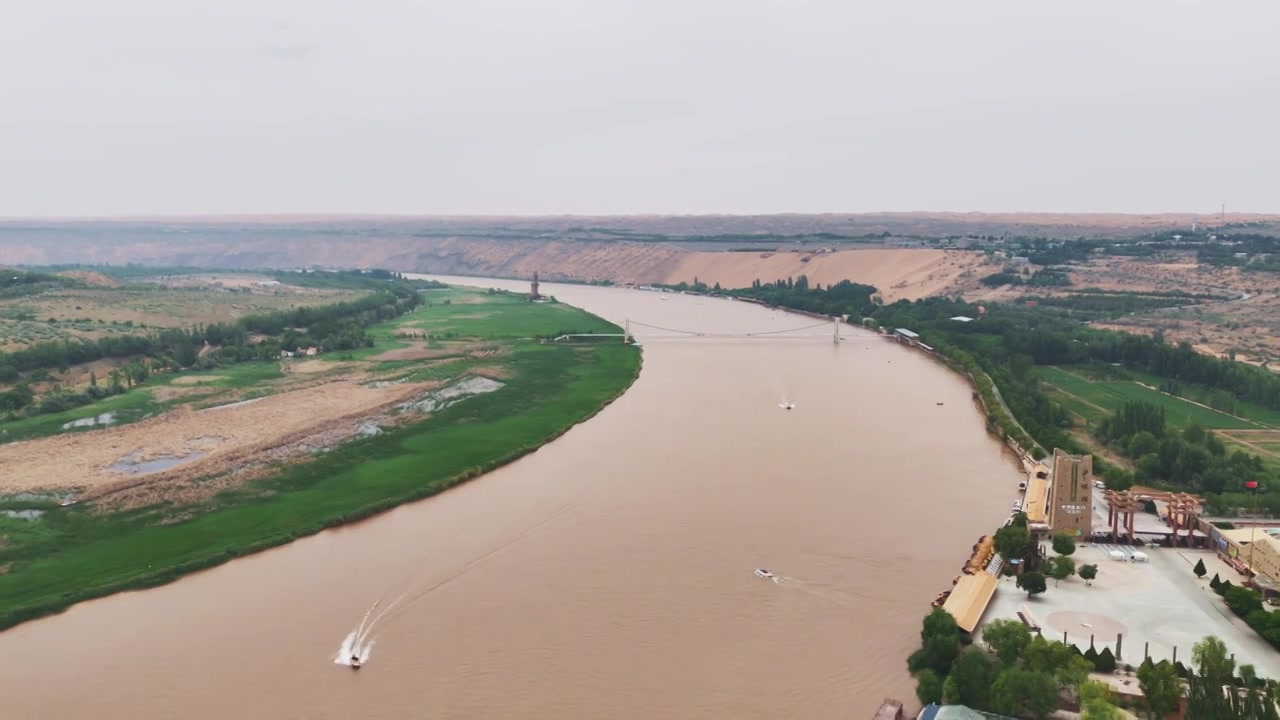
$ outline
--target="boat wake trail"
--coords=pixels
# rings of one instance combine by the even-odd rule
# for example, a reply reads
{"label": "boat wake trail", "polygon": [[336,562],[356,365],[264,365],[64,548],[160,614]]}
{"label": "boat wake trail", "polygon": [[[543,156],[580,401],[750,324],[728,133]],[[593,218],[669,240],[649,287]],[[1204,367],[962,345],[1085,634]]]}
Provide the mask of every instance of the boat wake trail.
{"label": "boat wake trail", "polygon": [[374,644],[374,640],[369,640],[362,645],[359,640],[357,632],[353,631],[345,638],[333,660],[334,664],[351,666],[353,655],[362,664],[368,661]]}
{"label": "boat wake trail", "polygon": [[778,576],[774,578],[775,584],[784,585],[838,604],[846,606],[850,604],[848,598],[842,597],[839,594],[827,592],[819,589],[812,584],[796,578],[787,576]]}
{"label": "boat wake trail", "polygon": [[[363,665],[374,645],[376,633],[382,630],[425,597],[471,571],[488,559],[539,531],[569,511],[581,500],[581,495],[554,511],[535,524],[501,542],[491,549],[472,559],[445,576],[432,582],[428,581],[411,582],[430,561],[430,557],[409,573],[394,587],[377,600],[366,612],[358,626],[346,636],[337,655],[334,659],[335,664],[352,665],[351,659],[354,654]],[[383,604],[390,597],[395,597],[389,603]]]}

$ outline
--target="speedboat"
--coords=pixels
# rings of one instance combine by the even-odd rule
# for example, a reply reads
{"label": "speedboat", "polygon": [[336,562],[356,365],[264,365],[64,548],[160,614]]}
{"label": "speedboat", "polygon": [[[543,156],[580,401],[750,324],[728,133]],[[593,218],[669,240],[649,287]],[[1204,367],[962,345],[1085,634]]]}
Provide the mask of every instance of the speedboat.
{"label": "speedboat", "polygon": [[794,403],[784,402],[779,405],[782,409],[790,410],[794,408]]}
{"label": "speedboat", "polygon": [[352,655],[350,659],[350,667],[354,670],[358,670],[361,666],[361,661],[358,655]]}
{"label": "speedboat", "polygon": [[756,576],[764,578],[773,578],[774,576],[771,572],[766,569],[758,568],[754,571]]}

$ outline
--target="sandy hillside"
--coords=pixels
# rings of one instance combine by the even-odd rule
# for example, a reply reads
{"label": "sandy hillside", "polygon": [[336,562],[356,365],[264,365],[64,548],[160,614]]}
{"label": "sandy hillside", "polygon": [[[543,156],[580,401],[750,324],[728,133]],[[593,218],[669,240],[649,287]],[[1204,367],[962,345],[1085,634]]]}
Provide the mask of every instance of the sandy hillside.
{"label": "sandy hillside", "polygon": [[950,290],[965,273],[974,274],[983,261],[979,254],[929,249],[866,249],[813,254],[792,252],[766,253],[722,252],[690,252],[666,279],[667,283],[691,282],[695,279],[710,284],[718,283],[725,288],[747,287],[755,280],[769,281],[806,275],[811,283],[831,284],[845,279],[877,287],[887,303],[902,299],[916,299]]}
{"label": "sandy hillside", "polygon": [[462,272],[466,274],[531,277],[535,271],[544,277],[583,280],[611,279],[617,282],[659,282],[673,271],[687,254],[685,250],[659,243],[613,243],[522,240],[494,241],[463,239],[446,239],[417,242],[400,257],[419,272]]}
{"label": "sandy hillside", "polygon": [[77,270],[57,273],[58,275],[69,278],[82,281],[91,286],[113,288],[121,286],[119,282],[98,272]]}
{"label": "sandy hillside", "polygon": [[[226,240],[225,232],[201,238],[205,228],[232,229],[248,237],[288,229],[289,235],[316,230],[359,231],[364,238],[386,235],[412,236],[424,232],[433,237],[470,236],[488,232],[507,238],[559,237],[571,234],[577,240],[605,239],[605,230],[674,235],[737,235],[746,239],[754,235],[814,233],[832,233],[859,236],[887,233],[900,236],[986,234],[1037,234],[1070,239],[1080,236],[1119,236],[1189,227],[1195,219],[1203,226],[1216,226],[1220,221],[1238,227],[1280,229],[1280,215],[1230,212],[1220,217],[1220,206],[1159,214],[1072,213],[896,212],[747,215],[625,215],[603,216],[570,215],[522,216],[286,216],[216,216],[105,218],[71,220],[25,218],[0,220],[0,235],[7,229],[39,228],[38,238],[50,238],[48,231],[59,227],[111,229],[113,242],[135,235],[134,230],[183,228],[188,237],[199,242],[209,239]],[[162,243],[173,239],[168,232]]]}

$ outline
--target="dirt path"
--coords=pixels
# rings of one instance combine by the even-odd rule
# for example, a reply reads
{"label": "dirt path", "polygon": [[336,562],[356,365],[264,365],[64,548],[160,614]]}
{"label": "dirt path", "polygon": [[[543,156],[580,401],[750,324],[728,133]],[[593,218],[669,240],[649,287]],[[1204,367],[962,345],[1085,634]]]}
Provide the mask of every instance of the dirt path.
{"label": "dirt path", "polygon": [[[1255,425],[1260,429],[1267,429],[1272,427],[1264,423],[1228,413],[1191,399],[1165,392],[1156,387],[1134,380],[1134,384],[1172,398],[1225,416],[1230,418]],[[1055,385],[1056,390],[1109,414],[1112,412],[1065,390]],[[1054,366],[1060,371],[1084,382],[1092,383],[1097,382],[1060,366]]]}
{"label": "dirt path", "polygon": [[[1055,391],[1091,407],[1107,415],[1111,415],[1113,412],[1107,409],[1051,383],[1045,383],[1050,385]],[[1074,377],[1080,377],[1074,375]],[[1064,370],[1063,372],[1068,372]]]}
{"label": "dirt path", "polygon": [[1276,442],[1280,442],[1280,430],[1276,429],[1232,429],[1230,430],[1218,431],[1231,435],[1241,434],[1250,435],[1261,435],[1270,436]]}
{"label": "dirt path", "polygon": [[[1264,448],[1251,442],[1247,441],[1225,431],[1215,431],[1229,441],[1246,447],[1262,455],[1280,460],[1280,453],[1270,450]],[[1248,433],[1252,431],[1240,431]]]}
{"label": "dirt path", "polygon": [[[1093,453],[1122,468],[1132,469],[1133,461],[1098,442],[1087,430],[1080,431],[1073,428],[1068,433]],[[1111,411],[1092,402],[1051,383],[1046,382],[1054,391],[1091,407],[1107,415],[1112,415]],[[1088,419],[1074,412],[1068,411],[1075,417],[1080,417],[1088,422]],[[1079,376],[1059,368],[1066,373],[1083,380]]]}

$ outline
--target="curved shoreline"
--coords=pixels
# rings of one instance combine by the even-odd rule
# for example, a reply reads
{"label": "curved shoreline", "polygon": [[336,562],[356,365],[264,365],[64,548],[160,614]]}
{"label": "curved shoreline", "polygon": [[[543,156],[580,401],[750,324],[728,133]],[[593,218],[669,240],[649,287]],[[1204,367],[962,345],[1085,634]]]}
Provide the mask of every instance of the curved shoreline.
{"label": "curved shoreline", "polygon": [[[404,505],[428,498],[463,484],[533,453],[591,419],[626,393],[638,379],[643,368],[643,354],[639,346],[628,346],[635,355],[634,368],[625,376],[609,378],[612,391],[584,412],[570,412],[565,421],[552,426],[548,433],[503,452],[481,463],[433,482],[429,481],[404,493],[373,502],[298,526],[276,528],[273,535],[240,545],[218,547],[216,536],[211,544],[188,553],[202,556],[151,570],[151,564],[145,564],[146,572],[129,575],[127,567],[116,577],[94,582],[79,574],[73,588],[42,599],[0,610],[0,632],[31,620],[60,613],[78,604],[123,592],[158,587],[192,574],[219,566],[231,560],[282,546],[325,530],[358,523]],[[24,585],[56,585],[59,579],[58,562],[88,564],[83,556],[88,545],[76,545],[51,560],[41,559],[33,562],[31,571],[20,571],[11,575],[0,573],[0,592],[7,581],[20,588]],[[189,523],[148,526],[102,540],[104,545],[115,542],[127,547],[148,540],[159,547],[167,538],[139,536],[174,532]],[[226,518],[224,513],[242,512],[247,515],[258,508],[250,502],[195,515],[189,524]],[[447,424],[441,428],[430,427],[433,419],[429,418],[384,436],[396,439],[409,436],[415,427],[421,432],[431,433],[455,427]],[[281,467],[276,480],[306,469],[308,464]],[[568,380],[557,397],[563,397],[578,379]],[[333,476],[349,472],[349,468],[332,468]],[[31,577],[40,572],[54,577]],[[102,553],[98,547],[92,547],[88,551]],[[134,564],[141,565],[147,562],[143,557]]]}

